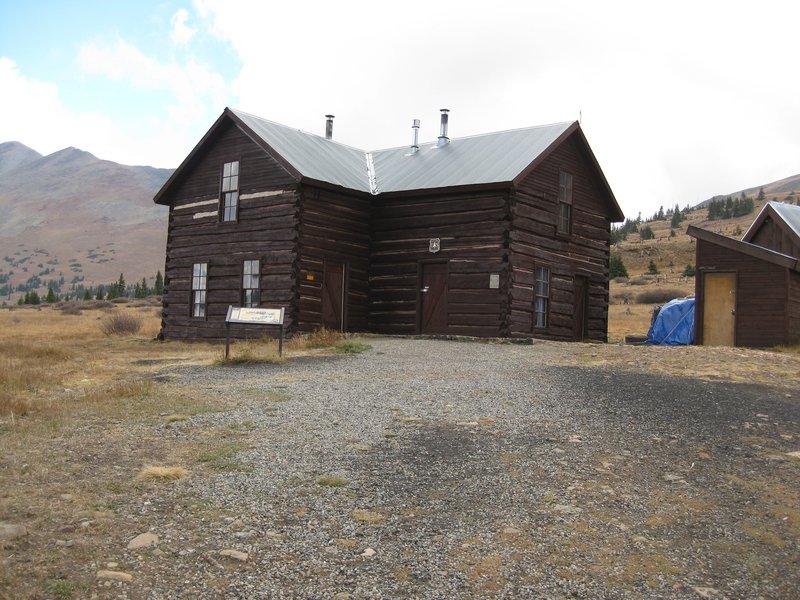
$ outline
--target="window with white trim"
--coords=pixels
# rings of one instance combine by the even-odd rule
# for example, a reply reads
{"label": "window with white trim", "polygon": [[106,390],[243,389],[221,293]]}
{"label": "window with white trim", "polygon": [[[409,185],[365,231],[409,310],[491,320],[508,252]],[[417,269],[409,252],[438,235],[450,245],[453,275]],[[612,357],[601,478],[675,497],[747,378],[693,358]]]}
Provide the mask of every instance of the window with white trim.
{"label": "window with white trim", "polygon": [[573,176],[569,173],[561,171],[559,177],[558,215],[557,233],[567,235],[571,233],[573,194]]}
{"label": "window with white trim", "polygon": [[534,305],[534,328],[546,328],[548,325],[549,299],[550,295],[550,269],[546,267],[535,267],[535,274]]}
{"label": "window with white trim", "polygon": [[242,306],[247,307],[258,307],[260,303],[260,260],[245,260],[243,264],[243,278],[242,283],[243,295]]}
{"label": "window with white trim", "polygon": [[207,263],[197,263],[193,265],[192,280],[192,317],[206,317],[207,295]]}
{"label": "window with white trim", "polygon": [[239,161],[233,161],[223,165],[221,185],[221,208],[220,217],[222,221],[236,221],[238,217],[239,188],[238,184],[239,174]]}

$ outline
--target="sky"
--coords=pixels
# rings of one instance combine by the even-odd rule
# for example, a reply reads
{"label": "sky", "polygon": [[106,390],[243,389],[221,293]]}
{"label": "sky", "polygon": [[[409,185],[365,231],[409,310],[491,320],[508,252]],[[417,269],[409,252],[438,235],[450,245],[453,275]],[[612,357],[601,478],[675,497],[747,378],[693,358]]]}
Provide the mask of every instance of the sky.
{"label": "sky", "polygon": [[421,119],[420,141],[437,138],[440,108],[450,108],[450,138],[578,119],[626,217],[649,216],[661,207],[684,206],[800,173],[800,78],[798,74],[800,3],[787,1],[675,0],[668,2],[613,0],[506,1],[438,0],[369,1],[253,0],[22,1],[0,0],[0,141],[19,141],[45,155],[71,145],[119,163],[176,168],[227,106],[323,136],[326,114],[335,114],[333,139],[367,151],[410,144],[412,119]]}

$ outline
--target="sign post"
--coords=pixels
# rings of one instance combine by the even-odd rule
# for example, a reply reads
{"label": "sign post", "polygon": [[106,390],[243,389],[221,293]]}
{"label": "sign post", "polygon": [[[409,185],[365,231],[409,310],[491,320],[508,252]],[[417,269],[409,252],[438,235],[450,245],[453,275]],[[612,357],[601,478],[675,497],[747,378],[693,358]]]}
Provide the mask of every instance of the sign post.
{"label": "sign post", "polygon": [[232,323],[255,325],[274,326],[279,327],[279,356],[282,356],[282,351],[284,331],[284,317],[285,309],[253,308],[237,307],[229,306],[225,322],[226,324],[226,340],[225,359],[228,360],[230,352],[230,328]]}

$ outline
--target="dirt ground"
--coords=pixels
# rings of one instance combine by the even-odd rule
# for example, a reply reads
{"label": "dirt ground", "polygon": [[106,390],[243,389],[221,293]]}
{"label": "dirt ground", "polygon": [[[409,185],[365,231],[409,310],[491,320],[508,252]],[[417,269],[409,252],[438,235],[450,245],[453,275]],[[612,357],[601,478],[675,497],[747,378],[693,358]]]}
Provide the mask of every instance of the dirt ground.
{"label": "dirt ground", "polygon": [[[793,597],[800,560],[800,409],[800,353],[692,346],[676,348],[538,342],[531,346],[438,342],[425,362],[426,379],[457,387],[469,379],[463,418],[444,421],[422,404],[417,388],[386,373],[409,358],[389,340],[365,338],[375,348],[351,357],[329,349],[299,352],[284,364],[260,363],[232,368],[215,365],[220,348],[152,342],[150,332],[114,341],[93,332],[99,316],[34,315],[45,337],[36,338],[29,316],[2,311],[3,378],[10,380],[27,335],[39,350],[48,343],[51,380],[24,393],[39,397],[40,406],[26,415],[0,414],[0,598],[379,597]],[[324,372],[325,393],[375,380],[399,394],[390,407],[355,391],[339,406],[319,407],[326,420],[308,428],[310,438],[290,452],[310,462],[309,472],[283,480],[286,503],[246,512],[238,502],[251,501],[252,453],[266,452],[299,426],[297,410],[315,406],[314,371]],[[474,355],[472,365],[487,360],[559,394],[543,403],[563,417],[533,420],[539,443],[521,437],[507,411],[524,411],[528,400],[490,394],[479,370],[467,377],[445,357]],[[463,464],[486,469],[487,482],[508,482],[510,514],[493,513],[490,500],[504,491],[470,493],[456,470],[466,449],[478,453]],[[444,487],[432,471],[420,479],[408,476],[408,461],[423,450],[455,474]],[[379,413],[382,441],[365,441],[362,434],[348,433],[344,424],[360,421],[355,409]],[[162,541],[136,550],[127,547],[137,534],[158,534]],[[701,412],[693,400],[709,393],[720,399]],[[463,528],[449,530],[441,506],[460,507],[450,520]],[[249,585],[261,578],[277,587],[257,593]],[[427,485],[426,500],[404,491]],[[308,540],[315,526],[333,537]],[[403,340],[405,352],[429,341]],[[234,485],[218,500],[207,491]],[[370,549],[394,562],[371,562]],[[345,472],[313,466],[334,461]],[[428,526],[439,532],[412,543]],[[317,440],[322,434],[335,436],[330,447]],[[423,543],[426,563],[411,551]],[[657,399],[666,399],[676,408],[667,412]],[[468,507],[476,501],[483,507],[483,516]],[[426,574],[424,564],[436,564],[438,571]],[[333,584],[313,588],[327,576]],[[531,574],[531,564],[548,565]]]}

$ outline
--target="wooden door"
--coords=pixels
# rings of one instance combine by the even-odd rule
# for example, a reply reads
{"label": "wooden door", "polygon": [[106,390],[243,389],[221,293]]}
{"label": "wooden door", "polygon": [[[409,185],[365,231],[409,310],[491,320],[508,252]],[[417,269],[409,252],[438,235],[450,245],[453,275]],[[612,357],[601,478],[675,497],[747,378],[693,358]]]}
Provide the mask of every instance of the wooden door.
{"label": "wooden door", "polygon": [[420,288],[420,333],[425,334],[440,334],[447,333],[447,278],[448,270],[447,263],[423,263],[421,267]]}
{"label": "wooden door", "polygon": [[346,269],[344,264],[325,261],[322,288],[322,323],[324,327],[338,331],[344,331],[346,326]]}
{"label": "wooden door", "polygon": [[734,346],[735,342],[736,277],[736,273],[703,273],[703,331],[702,335],[703,345],[718,346]]}
{"label": "wooden door", "polygon": [[588,329],[587,324],[588,288],[588,278],[584,276],[574,276],[574,300],[573,323],[573,338],[577,341],[581,341],[587,338]]}

